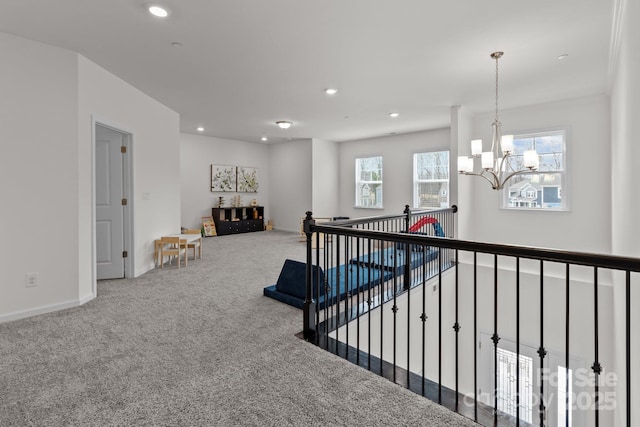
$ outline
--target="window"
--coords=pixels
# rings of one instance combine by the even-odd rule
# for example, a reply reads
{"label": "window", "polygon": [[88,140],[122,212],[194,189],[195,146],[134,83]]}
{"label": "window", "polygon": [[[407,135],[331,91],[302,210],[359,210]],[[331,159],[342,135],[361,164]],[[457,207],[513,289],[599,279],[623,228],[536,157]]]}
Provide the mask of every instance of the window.
{"label": "window", "polygon": [[516,209],[564,210],[568,208],[566,198],[561,196],[566,194],[566,181],[565,177],[566,163],[566,134],[564,130],[531,134],[514,135],[514,153],[510,156],[508,166],[514,170],[523,169],[523,155],[525,150],[536,149],[540,160],[540,165],[537,173],[516,176],[508,181],[503,192],[503,208]]}
{"label": "window", "polygon": [[360,158],[356,159],[355,168],[356,198],[354,206],[364,208],[383,208],[383,197],[382,190],[383,178],[382,174],[383,168],[383,160],[381,156],[376,157]]}
{"label": "window", "polygon": [[[497,390],[498,410],[515,417],[517,413],[517,402],[516,395],[519,394],[520,398],[519,404],[520,408],[519,414],[520,419],[528,423],[532,423],[533,413],[533,359],[524,355],[520,354],[519,359],[519,366],[517,362],[518,358],[516,353],[501,348],[497,348],[498,363],[497,380],[498,381]],[[516,390],[518,365],[519,369],[520,390]]]}
{"label": "window", "polygon": [[438,152],[432,152],[418,153],[414,154],[414,177],[413,206],[416,208],[444,208],[449,207],[449,151],[440,151]]}
{"label": "window", "polygon": [[[557,419],[557,426],[572,426],[572,415],[573,397],[574,399],[572,388],[572,370],[558,365],[558,395],[557,404],[558,408]],[[567,411],[567,402],[569,405],[569,410]],[[567,414],[568,412],[568,424],[567,421]]]}

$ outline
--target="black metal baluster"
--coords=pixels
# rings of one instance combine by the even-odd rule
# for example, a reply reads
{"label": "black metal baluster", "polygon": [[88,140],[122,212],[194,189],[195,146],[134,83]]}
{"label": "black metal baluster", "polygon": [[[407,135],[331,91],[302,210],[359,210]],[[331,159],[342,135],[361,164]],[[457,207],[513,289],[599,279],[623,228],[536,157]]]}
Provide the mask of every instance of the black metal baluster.
{"label": "black metal baluster", "polygon": [[594,403],[595,425],[597,427],[599,426],[599,376],[602,371],[602,368],[599,362],[599,351],[598,346],[599,342],[598,311],[598,268],[594,266],[594,350],[595,360],[592,369],[594,373]]}
{"label": "black metal baluster", "polygon": [[[371,311],[372,307],[371,290],[371,280],[372,282],[371,273],[371,266],[366,271],[368,286],[368,299],[367,304],[368,320],[367,325],[368,329],[367,336],[368,342],[367,346],[368,350],[367,355],[367,368],[371,371],[371,355],[372,351],[371,338]],[[372,244],[370,238],[368,238],[368,250],[367,255],[370,262],[371,260]]]}
{"label": "black metal baluster", "polygon": [[627,427],[631,427],[631,284],[630,271],[626,270],[626,304],[625,302],[626,330],[626,409]]}
{"label": "black metal baluster", "polygon": [[[360,326],[361,310],[362,310],[360,298],[360,286],[362,282],[363,278],[361,276],[361,268],[358,263],[356,272],[357,282],[356,305],[356,346],[356,364],[360,367]],[[361,238],[357,237],[356,240],[356,259],[358,259],[362,256],[360,246]],[[364,300],[364,294],[363,297]]]}
{"label": "black metal baluster", "polygon": [[427,292],[426,285],[427,287],[426,272],[426,265],[423,264],[422,268],[423,272],[422,289],[422,312],[420,318],[422,322],[422,388],[422,395],[425,396],[426,358],[426,322],[427,318],[426,311],[426,296]]}
{"label": "black metal baluster", "polygon": [[520,258],[516,256],[516,357],[516,426],[520,427]]}
{"label": "black metal baluster", "polygon": [[[458,400],[459,392],[459,332],[461,328],[459,322],[459,275],[458,266],[456,263],[455,268],[455,322],[453,326],[455,333],[455,411],[458,412],[459,398]],[[455,252],[457,260],[458,250],[456,248]]]}
{"label": "black metal baluster", "polygon": [[544,404],[544,359],[547,353],[546,349],[544,347],[544,266],[543,261],[540,261],[540,346],[537,352],[540,358],[540,392],[539,415],[539,423],[540,427],[544,427],[546,408]]}
{"label": "black metal baluster", "polygon": [[[339,301],[341,277],[340,270],[340,243],[339,239],[336,239],[335,246],[335,254],[336,266],[335,264],[336,279],[331,289],[330,299],[333,303],[332,309],[335,304],[335,328],[336,336],[335,338],[336,354],[339,355],[339,336],[340,314],[340,301]],[[324,237],[324,247],[327,249],[329,241],[329,235],[326,233],[322,233]],[[346,289],[346,282],[348,275],[346,274],[347,266],[345,266],[345,291]],[[331,245],[332,250],[334,245]],[[333,302],[334,297],[335,297],[335,302]]]}
{"label": "black metal baluster", "polygon": [[[352,264],[348,262],[351,254],[352,256],[350,245],[349,246],[350,237],[345,236],[344,246],[344,250],[345,280],[345,290],[346,294],[344,308],[345,339],[345,358],[348,359],[349,349],[349,324],[350,320],[349,311],[349,304],[352,292]],[[340,241],[340,236],[336,234],[332,237]],[[338,289],[337,293],[339,293]]]}
{"label": "black metal baluster", "polygon": [[[379,294],[380,316],[380,362],[380,375],[383,376],[383,365],[382,361],[384,360],[383,351],[383,339],[384,313],[383,306],[384,300],[383,293],[385,293],[382,278],[378,281],[380,282],[378,296]],[[382,271],[384,262],[380,262],[378,269],[379,277],[383,278],[384,271]],[[382,247],[382,241],[378,239],[378,244],[381,249]]]}
{"label": "black metal baluster", "polygon": [[474,340],[474,348],[473,352],[474,356],[473,376],[474,386],[474,421],[478,423],[478,395],[477,372],[477,351],[478,347],[477,332],[478,328],[477,319],[477,252],[473,252],[473,302],[474,330],[473,334]]}
{"label": "black metal baluster", "polygon": [[[325,248],[322,252],[323,255],[324,275],[323,281],[318,283],[319,290],[318,293],[320,293],[320,288],[324,296],[324,310],[325,331],[325,337],[324,341],[325,345],[325,348],[328,352],[329,348],[328,332],[330,328],[330,324],[329,307],[327,303],[327,289],[329,277],[329,272],[328,274],[330,260],[328,257],[328,253]],[[320,254],[320,233],[316,233],[316,251]],[[319,295],[318,300],[319,302]]]}
{"label": "black metal baluster", "polygon": [[409,285],[407,292],[407,357],[406,359],[407,363],[406,376],[407,374],[406,381],[406,388],[410,389],[410,347],[411,340],[410,329],[411,321],[410,323],[411,311],[411,303],[410,299],[411,295],[411,286]]}
{"label": "black metal baluster", "polygon": [[[316,319],[317,317],[316,325],[320,325],[320,315],[321,311],[319,302],[320,292],[324,285],[324,278],[322,281],[320,275],[321,264],[320,251],[318,245],[316,245],[316,275],[315,284],[316,288],[315,295],[315,299]],[[319,343],[320,336],[317,329],[316,332],[316,341]],[[326,349],[326,339],[325,341],[325,351]],[[325,325],[326,323],[326,315],[325,317]],[[317,241],[317,235],[316,237],[316,243]]]}
{"label": "black metal baluster", "polygon": [[438,403],[441,404],[442,402],[442,248],[438,248],[439,253],[438,260],[438,306]]}
{"label": "black metal baluster", "polygon": [[570,361],[570,264],[566,263],[566,293],[565,302],[566,306],[565,331],[565,365],[566,369],[565,374],[565,427],[570,427],[569,421],[571,408],[570,403],[569,383]]}
{"label": "black metal baluster", "polygon": [[[393,313],[393,350],[392,354],[393,360],[393,372],[392,374],[393,382],[396,382],[396,370],[397,362],[396,364],[397,348],[397,314],[398,310],[397,301],[396,296],[397,298],[397,277],[394,273],[393,282],[393,304],[391,309]],[[397,261],[394,256],[393,267],[393,271],[397,271]],[[381,308],[382,311],[382,305]]]}
{"label": "black metal baluster", "polygon": [[494,424],[497,425],[498,419],[498,354],[498,343],[500,339],[497,328],[498,322],[498,260],[497,253],[494,257],[494,332],[492,339],[494,346]]}

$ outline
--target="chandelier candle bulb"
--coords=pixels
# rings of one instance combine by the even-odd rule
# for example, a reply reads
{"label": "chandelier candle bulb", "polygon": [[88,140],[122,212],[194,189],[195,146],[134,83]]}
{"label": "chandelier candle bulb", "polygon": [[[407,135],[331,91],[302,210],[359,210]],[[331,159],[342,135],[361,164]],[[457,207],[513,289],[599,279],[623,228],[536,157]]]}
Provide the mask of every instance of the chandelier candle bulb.
{"label": "chandelier candle bulb", "polygon": [[458,171],[461,173],[469,172],[473,172],[473,159],[466,156],[459,156],[458,159]]}
{"label": "chandelier candle bulb", "polygon": [[492,169],[494,166],[494,157],[493,152],[482,152],[481,157],[482,168],[485,169]]}
{"label": "chandelier candle bulb", "polygon": [[480,156],[482,152],[482,142],[481,138],[476,140],[472,140],[471,143],[471,152],[472,156]]}
{"label": "chandelier candle bulb", "polygon": [[501,147],[503,154],[510,153],[513,151],[513,135],[503,135],[502,138],[501,143]]}
{"label": "chandelier candle bulb", "polygon": [[474,159],[471,157],[467,157],[466,160],[466,167],[464,171],[464,172],[469,173],[473,173],[474,169]]}
{"label": "chandelier candle bulb", "polygon": [[458,159],[457,163],[458,167],[458,171],[461,173],[465,171],[466,165],[466,161],[467,157],[463,156],[459,156]]}
{"label": "chandelier candle bulb", "polygon": [[539,158],[536,151],[534,150],[528,150],[524,152],[524,167],[534,170],[538,169],[539,165]]}

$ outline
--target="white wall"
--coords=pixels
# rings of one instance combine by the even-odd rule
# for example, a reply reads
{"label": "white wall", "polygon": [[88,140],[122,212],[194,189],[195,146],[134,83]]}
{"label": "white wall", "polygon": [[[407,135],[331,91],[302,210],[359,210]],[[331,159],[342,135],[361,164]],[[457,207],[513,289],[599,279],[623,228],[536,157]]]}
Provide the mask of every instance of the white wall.
{"label": "white wall", "polygon": [[271,190],[269,201],[270,211],[270,217],[273,221],[274,228],[287,231],[300,232],[300,219],[304,216],[306,211],[310,211],[313,205],[312,198],[313,187],[312,182],[312,140],[296,140],[293,141],[269,145],[269,179]]}
{"label": "white wall", "polygon": [[[502,111],[500,115],[504,134],[554,129],[564,127],[569,129],[567,145],[568,167],[568,187],[562,194],[570,197],[570,212],[517,211],[500,209],[501,193],[491,189],[487,182],[477,177],[461,176],[460,181],[473,181],[468,190],[475,192],[475,202],[468,212],[473,212],[472,227],[465,239],[594,252],[611,253],[611,214],[610,203],[611,175],[609,169],[611,155],[609,142],[610,134],[609,99],[605,96],[596,96]],[[473,139],[482,139],[486,145],[490,143],[493,118],[490,113],[474,117]],[[467,148],[462,154],[469,154],[471,148]]]}
{"label": "white wall", "polygon": [[[419,152],[445,150],[449,150],[450,144],[450,133],[449,128],[437,130],[344,142],[340,143],[339,149],[340,167],[340,199],[339,206],[341,214],[353,218],[392,214],[402,214],[405,205],[413,205],[413,154]],[[383,209],[354,208],[355,202],[355,158],[383,156]]]}
{"label": "white wall", "polygon": [[451,108],[451,140],[450,165],[451,204],[457,205],[458,211],[455,217],[455,235],[460,239],[465,240],[469,240],[473,230],[473,208],[475,201],[475,192],[471,191],[472,181],[457,173],[457,160],[458,156],[462,155],[466,156],[470,153],[469,146],[471,139],[473,123],[473,118],[470,112],[466,108],[459,106]]}
{"label": "white wall", "polygon": [[[216,206],[219,196],[225,197],[225,206],[231,206],[232,198],[237,195],[241,196],[244,205],[248,206],[252,199],[256,199],[259,205],[265,207],[265,219],[269,217],[269,169],[268,146],[264,144],[187,134],[180,134],[180,174],[181,208],[181,223],[183,227],[199,229],[202,225],[202,216],[212,216],[212,207]],[[252,167],[258,168],[259,189],[257,193],[215,192],[211,192],[211,164]]]}
{"label": "white wall", "polygon": [[[78,119],[77,57],[74,53],[6,34],[0,32],[0,48],[4,62],[0,70],[0,91],[2,98],[0,105],[0,141],[2,152],[0,156],[0,239],[3,243],[0,252],[0,321],[15,318],[35,308],[45,311],[77,303],[79,298],[78,231]],[[25,289],[25,275],[31,272],[39,273],[40,286]]]}
{"label": "white wall", "polygon": [[331,141],[316,139],[312,139],[312,212],[315,217],[331,217],[340,216],[338,204],[340,190],[339,179],[339,144]]}
{"label": "white wall", "polygon": [[[4,246],[0,253],[0,322],[82,304],[94,297],[92,197],[93,148],[92,119],[99,118],[133,134],[134,192],[132,204],[135,210],[133,255],[136,275],[153,266],[153,241],[159,234],[179,229],[180,202],[179,187],[178,115],[76,53],[6,34],[0,33],[0,48],[7,63],[1,68],[0,88],[3,98],[0,108],[0,138],[3,154],[0,158],[0,178],[3,182],[0,209],[0,237],[3,242],[12,242],[11,247]],[[26,273],[39,273],[38,287],[25,288]],[[144,190],[152,195],[149,201],[139,201]]]}
{"label": "white wall", "polygon": [[134,256],[135,262],[134,277],[154,268],[154,240],[164,234],[180,231],[179,115],[122,80],[83,57],[79,55],[79,132],[80,173],[79,180],[81,201],[80,205],[81,255],[81,269],[86,274],[92,264],[87,256],[89,248],[87,237],[92,227],[90,214],[91,204],[91,165],[92,131],[91,118],[133,134],[131,157],[133,164],[133,194],[131,200],[134,216],[133,220]]}
{"label": "white wall", "polygon": [[[637,161],[640,156],[640,146],[637,142],[640,131],[640,57],[638,53],[640,49],[640,4],[636,1],[622,1],[617,4],[623,7],[619,28],[613,29],[620,32],[620,42],[618,48],[611,98],[612,131],[611,135],[612,155],[611,163],[612,179],[611,193],[612,209],[612,253],[627,256],[640,257],[638,212],[640,208],[640,192],[637,175]],[[634,402],[638,401],[640,378],[640,373],[638,369],[640,357],[640,342],[637,338],[640,327],[638,288],[638,274],[634,274],[632,298],[632,386],[631,395]],[[616,316],[615,340],[617,348],[623,349],[625,344],[625,291],[623,278],[618,278],[614,294],[614,310]],[[626,401],[625,381],[621,381],[618,418],[619,424],[625,421]],[[618,351],[617,370],[621,377],[626,373],[625,361],[623,351]],[[640,414],[637,405],[633,409],[632,425],[640,425]]]}

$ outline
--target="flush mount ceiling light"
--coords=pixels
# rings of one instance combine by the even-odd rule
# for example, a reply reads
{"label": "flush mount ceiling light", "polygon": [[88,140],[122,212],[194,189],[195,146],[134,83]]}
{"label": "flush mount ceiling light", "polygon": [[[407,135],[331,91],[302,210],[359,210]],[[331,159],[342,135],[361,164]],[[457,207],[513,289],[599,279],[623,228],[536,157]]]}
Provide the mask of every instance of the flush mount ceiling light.
{"label": "flush mount ceiling light", "polygon": [[292,122],[288,121],[276,121],[276,124],[282,129],[287,129],[292,126]]}
{"label": "flush mount ceiling light", "polygon": [[150,13],[155,16],[160,18],[164,18],[168,17],[169,13],[169,10],[163,7],[156,5],[152,5],[148,7],[149,14]]}
{"label": "flush mount ceiling light", "polygon": [[[531,174],[539,168],[539,158],[537,152],[533,149],[517,153],[521,160],[513,159],[514,150],[513,135],[502,135],[501,126],[498,115],[498,60],[503,56],[503,52],[494,52],[489,56],[495,60],[495,118],[492,125],[493,131],[491,151],[483,151],[481,139],[471,141],[471,151],[472,157],[462,156],[458,157],[458,170],[460,174],[478,176],[486,179],[496,191],[503,189],[507,181],[518,175]],[[481,167],[479,172],[475,172],[474,159],[480,159]]]}
{"label": "flush mount ceiling light", "polygon": [[334,88],[328,88],[324,90],[327,95],[334,95],[336,94],[338,90]]}
{"label": "flush mount ceiling light", "polygon": [[268,141],[268,138],[264,136],[262,138],[261,136],[261,141]]}
{"label": "flush mount ceiling light", "polygon": [[202,127],[197,127],[197,131],[202,132],[204,131],[204,128]]}
{"label": "flush mount ceiling light", "polygon": [[395,118],[399,116],[399,113],[395,112],[391,112],[393,113],[389,113],[389,115],[390,117]]}

